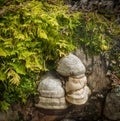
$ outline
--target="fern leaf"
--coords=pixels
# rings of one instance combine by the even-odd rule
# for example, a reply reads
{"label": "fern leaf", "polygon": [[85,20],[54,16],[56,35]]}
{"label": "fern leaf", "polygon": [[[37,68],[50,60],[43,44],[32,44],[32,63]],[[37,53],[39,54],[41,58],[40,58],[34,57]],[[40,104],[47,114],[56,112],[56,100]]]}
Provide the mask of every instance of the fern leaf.
{"label": "fern leaf", "polygon": [[13,62],[15,63],[9,63],[9,65],[13,66],[14,70],[18,73],[24,75],[26,74],[26,72],[24,64],[17,62]]}
{"label": "fern leaf", "polygon": [[58,49],[57,48],[57,52],[58,52],[60,57],[67,55],[66,54],[66,53]]}
{"label": "fern leaf", "polygon": [[7,78],[10,79],[10,83],[18,86],[20,82],[20,77],[14,70],[10,69],[7,74]]}
{"label": "fern leaf", "polygon": [[43,39],[48,39],[47,35],[45,31],[39,28],[38,28],[37,32],[38,36],[39,37]]}
{"label": "fern leaf", "polygon": [[23,51],[22,49],[18,58],[20,59],[24,59],[23,60],[29,57],[30,56],[35,54],[36,53],[25,50]]}
{"label": "fern leaf", "polygon": [[0,71],[0,80],[2,81],[6,80],[6,75],[1,69]]}
{"label": "fern leaf", "polygon": [[6,57],[7,55],[5,51],[1,48],[0,49],[0,56]]}

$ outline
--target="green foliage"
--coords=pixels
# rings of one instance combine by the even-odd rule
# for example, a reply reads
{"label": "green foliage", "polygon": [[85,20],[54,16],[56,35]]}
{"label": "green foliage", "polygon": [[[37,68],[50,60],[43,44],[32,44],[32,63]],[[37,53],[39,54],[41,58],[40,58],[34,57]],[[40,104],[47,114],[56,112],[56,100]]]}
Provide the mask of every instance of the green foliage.
{"label": "green foliage", "polygon": [[110,50],[109,55],[109,59],[111,64],[109,65],[112,67],[112,71],[115,73],[118,78],[120,78],[120,40],[117,38],[118,39],[114,38],[114,41],[112,43],[112,48]]}
{"label": "green foliage", "polygon": [[0,109],[3,110],[3,111],[8,109],[10,105],[10,104],[5,101],[0,101]]}
{"label": "green foliage", "polygon": [[[104,16],[102,16],[96,13],[81,13],[80,20],[80,24],[75,31],[76,31],[77,35],[76,37],[76,33],[73,37],[82,48],[83,46],[83,48],[86,52],[87,53],[90,55],[94,55],[99,53],[103,51],[104,53],[104,51],[108,51],[111,47],[110,42],[111,44],[112,39],[111,38],[108,34],[106,34],[107,32],[111,34],[112,35],[113,35],[115,31],[114,30],[116,26],[110,21],[104,18]],[[116,31],[119,30],[117,27]],[[112,28],[110,27],[113,26]],[[117,31],[116,34],[118,33]]]}
{"label": "green foliage", "polygon": [[[78,24],[73,21],[73,15],[71,18],[71,14],[67,14],[67,6],[57,5],[56,6],[50,5],[45,2],[32,1],[30,2],[24,2],[17,11],[8,11],[1,17],[0,24],[0,69],[1,67],[0,74],[0,81],[1,85],[0,92],[0,104],[1,110],[7,110],[11,103],[17,102],[20,103],[20,102],[25,103],[28,97],[32,95],[36,94],[36,77],[41,71],[45,71],[55,67],[47,66],[49,62],[55,62],[59,58],[65,55],[75,49],[75,47],[72,43],[72,35],[71,31]],[[11,8],[15,8],[18,6],[13,4],[8,7]]]}
{"label": "green foliage", "polygon": [[81,12],[79,19],[80,23],[75,30],[75,34],[73,34],[74,42],[76,45],[76,46],[80,47],[79,46],[83,48],[86,54],[90,54],[88,55],[93,56],[99,54],[105,55],[103,56],[105,57],[104,60],[106,57],[106,61],[109,62],[110,68],[111,68],[111,72],[113,72],[117,75],[116,76],[120,77],[120,38],[120,27],[114,22],[115,20],[114,18],[109,20],[110,19],[105,18],[105,16],[103,15],[98,14],[93,12],[85,13]]}
{"label": "green foliage", "polygon": [[[55,3],[49,4],[43,0],[39,1],[33,0],[34,1],[18,0],[13,0],[10,6],[3,6],[2,8],[6,9],[5,13],[0,19],[0,79],[0,110],[7,110],[10,105],[15,102],[20,103],[20,102],[25,103],[30,95],[36,95],[37,78],[40,72],[49,70],[55,68],[55,61],[65,55],[72,51],[77,47],[82,47],[88,54],[93,55],[103,52],[108,51],[112,49],[111,42],[112,40],[109,35],[115,36],[119,36],[119,30],[117,26],[112,22],[106,19],[102,16],[95,13],[86,13],[80,12],[70,13],[67,6],[59,4],[52,5]],[[2,5],[4,5],[7,1],[2,1]]]}

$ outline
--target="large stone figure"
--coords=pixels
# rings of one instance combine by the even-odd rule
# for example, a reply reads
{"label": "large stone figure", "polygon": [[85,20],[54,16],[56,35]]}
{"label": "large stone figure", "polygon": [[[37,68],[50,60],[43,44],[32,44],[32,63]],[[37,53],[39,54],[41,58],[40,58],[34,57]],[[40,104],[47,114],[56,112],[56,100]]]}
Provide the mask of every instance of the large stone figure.
{"label": "large stone figure", "polygon": [[68,82],[67,80],[65,88],[66,92],[66,99],[69,103],[77,105],[81,105],[85,103],[88,99],[89,93],[90,95],[90,90],[87,85],[87,79],[85,75],[85,71],[86,71],[85,67],[81,61],[78,57],[72,54],[67,55],[69,56],[64,57],[59,61],[57,69],[57,72],[63,76],[69,77],[68,78]]}

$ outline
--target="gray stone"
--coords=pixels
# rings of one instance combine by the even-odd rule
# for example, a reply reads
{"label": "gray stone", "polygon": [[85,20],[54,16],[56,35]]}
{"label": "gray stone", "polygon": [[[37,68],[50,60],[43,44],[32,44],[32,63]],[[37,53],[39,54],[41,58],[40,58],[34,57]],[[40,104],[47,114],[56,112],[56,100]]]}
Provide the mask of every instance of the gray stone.
{"label": "gray stone", "polygon": [[99,92],[103,90],[104,89],[108,88],[111,82],[108,77],[107,77],[105,72],[107,64],[105,66],[105,63],[101,61],[101,59],[100,55],[94,56],[95,57],[91,57],[87,55],[86,55],[82,49],[77,49],[75,53],[76,56],[82,61],[86,68],[86,73],[88,84],[88,85],[90,88],[92,92]]}
{"label": "gray stone", "polygon": [[70,54],[67,56],[62,58],[58,63],[57,70],[56,71],[63,76],[75,76],[79,75],[84,74],[86,70],[85,67],[81,61],[78,57],[72,54]]}
{"label": "gray stone", "polygon": [[107,96],[105,105],[104,114],[108,119],[119,121],[120,119],[120,85],[118,86],[110,92]]}
{"label": "gray stone", "polygon": [[0,112],[0,121],[15,121],[19,119],[18,116],[18,115],[17,111],[12,111],[14,110],[10,109],[5,112]]}

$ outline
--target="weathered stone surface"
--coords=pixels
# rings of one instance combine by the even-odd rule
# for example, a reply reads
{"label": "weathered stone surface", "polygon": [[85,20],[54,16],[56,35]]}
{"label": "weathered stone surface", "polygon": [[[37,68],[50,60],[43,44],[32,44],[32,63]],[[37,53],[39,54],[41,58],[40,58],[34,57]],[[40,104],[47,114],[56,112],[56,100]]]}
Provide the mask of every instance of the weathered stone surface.
{"label": "weathered stone surface", "polygon": [[69,77],[69,79],[66,83],[65,90],[66,88],[66,92],[70,93],[69,92],[81,89],[87,84],[87,80],[86,76],[82,76],[84,77],[78,78]]}
{"label": "weathered stone surface", "polygon": [[108,88],[111,82],[106,75],[104,65],[101,64],[100,59],[99,57],[96,57],[96,62],[93,66],[92,74],[89,76],[88,76],[87,80],[88,78],[88,84],[90,88],[93,92],[98,92]]}
{"label": "weathered stone surface", "polygon": [[72,54],[67,55],[69,56],[64,57],[59,61],[58,66],[56,71],[63,76],[75,76],[79,75],[84,74],[86,69],[85,68],[85,67],[81,61],[78,57]]}
{"label": "weathered stone surface", "polygon": [[113,120],[120,121],[120,91],[119,93],[120,89],[120,85],[118,86],[110,92],[107,96],[105,105],[104,114],[107,118]]}
{"label": "weathered stone surface", "polygon": [[100,55],[92,57],[90,57],[83,52],[83,50],[79,49],[77,49],[75,53],[76,56],[82,61],[86,68],[86,73],[87,77],[88,85],[90,88],[92,92],[99,92],[109,87],[109,86],[111,82],[106,75],[106,72],[105,72],[107,64],[106,66],[106,64],[103,59],[102,61]]}
{"label": "weathered stone surface", "polygon": [[16,112],[11,109],[10,109],[5,112],[0,112],[0,121],[14,121],[18,120],[18,116],[17,112]]}

